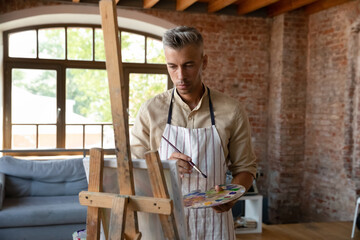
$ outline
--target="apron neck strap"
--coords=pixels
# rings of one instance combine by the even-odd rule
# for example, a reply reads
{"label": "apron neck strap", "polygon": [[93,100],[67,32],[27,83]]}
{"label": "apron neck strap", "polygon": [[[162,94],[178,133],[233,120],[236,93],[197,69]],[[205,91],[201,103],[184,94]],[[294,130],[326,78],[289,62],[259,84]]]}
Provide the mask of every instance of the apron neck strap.
{"label": "apron neck strap", "polygon": [[172,92],[172,96],[171,97],[169,109],[168,113],[168,117],[167,124],[171,124],[172,110],[172,108],[174,96],[175,87]]}
{"label": "apron neck strap", "polygon": [[[209,108],[211,120],[212,125],[215,125],[215,119],[214,114],[213,107],[210,95],[210,89],[207,87],[209,99]],[[168,118],[167,123],[170,124],[171,124],[172,111],[174,95],[174,92],[176,88],[174,88],[172,92],[172,93],[169,109],[168,114]]]}
{"label": "apron neck strap", "polygon": [[210,90],[207,86],[208,91],[209,103],[209,108],[210,112],[211,120],[212,125],[215,125],[215,119],[214,114],[213,107],[210,94]]}

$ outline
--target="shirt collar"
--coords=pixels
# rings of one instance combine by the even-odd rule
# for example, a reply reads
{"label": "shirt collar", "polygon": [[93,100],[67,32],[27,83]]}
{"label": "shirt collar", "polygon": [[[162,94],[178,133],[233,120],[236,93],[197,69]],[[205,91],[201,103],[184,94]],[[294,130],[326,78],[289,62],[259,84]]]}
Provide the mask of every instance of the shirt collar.
{"label": "shirt collar", "polygon": [[[176,90],[176,87],[174,87],[175,92],[174,94],[174,98],[175,102],[179,103],[181,106],[186,108],[190,109],[188,105],[182,100],[180,96]],[[207,99],[208,93],[208,89],[206,85],[204,83],[203,85],[205,89],[205,91],[196,107],[191,111],[195,111],[197,110],[202,106],[202,102],[203,102],[206,97]]]}

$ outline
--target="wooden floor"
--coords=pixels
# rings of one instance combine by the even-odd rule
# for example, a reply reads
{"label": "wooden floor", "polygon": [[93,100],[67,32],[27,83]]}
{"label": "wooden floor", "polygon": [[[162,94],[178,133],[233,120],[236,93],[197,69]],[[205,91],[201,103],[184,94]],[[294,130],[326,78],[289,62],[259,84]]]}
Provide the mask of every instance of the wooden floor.
{"label": "wooden floor", "polygon": [[[308,223],[290,224],[268,225],[263,224],[262,229],[262,233],[254,234],[237,234],[237,240],[351,240],[352,222],[328,222],[326,223]],[[356,228],[354,239],[360,239],[360,232]]]}

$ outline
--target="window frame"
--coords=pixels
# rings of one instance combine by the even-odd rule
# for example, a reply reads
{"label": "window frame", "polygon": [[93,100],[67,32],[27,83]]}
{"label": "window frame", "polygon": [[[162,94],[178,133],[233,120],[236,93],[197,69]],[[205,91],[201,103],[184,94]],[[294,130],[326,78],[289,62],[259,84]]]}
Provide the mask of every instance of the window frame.
{"label": "window frame", "polygon": [[[105,61],[95,61],[95,44],[93,40],[93,60],[67,60],[67,27],[84,27],[93,29],[93,39],[95,38],[94,29],[101,29],[101,25],[91,24],[47,24],[41,25],[31,26],[13,29],[3,32],[4,46],[4,93],[3,97],[4,101],[3,116],[3,150],[15,151],[11,147],[12,137],[11,99],[12,73],[12,69],[16,68],[27,69],[38,69],[53,70],[57,71],[56,78],[57,85],[56,94],[57,109],[61,109],[56,122],[56,150],[65,150],[66,136],[66,125],[65,118],[66,108],[65,104],[66,98],[66,69],[74,68],[106,70]],[[37,48],[36,58],[25,58],[9,57],[9,45],[8,38],[9,34],[29,30],[36,30],[37,35],[39,29],[48,28],[56,28],[59,27],[65,27],[65,59],[40,59],[38,45]],[[168,77],[168,88],[172,88],[172,82],[166,68],[166,64],[161,64],[147,63],[146,55],[147,51],[147,38],[150,37],[161,41],[161,37],[147,33],[124,28],[118,28],[119,32],[123,31],[136,34],[143,35],[145,40],[145,63],[134,63],[122,62],[123,67],[125,86],[126,107],[129,103],[129,73],[166,74]],[[74,149],[67,149],[71,151],[48,151],[52,155],[67,155],[80,154],[85,150],[89,150],[84,147],[78,151]],[[44,149],[35,148],[29,150],[39,150],[46,152]],[[93,124],[84,124],[88,126]],[[37,45],[39,41],[37,37]],[[23,150],[19,150],[21,153]]]}

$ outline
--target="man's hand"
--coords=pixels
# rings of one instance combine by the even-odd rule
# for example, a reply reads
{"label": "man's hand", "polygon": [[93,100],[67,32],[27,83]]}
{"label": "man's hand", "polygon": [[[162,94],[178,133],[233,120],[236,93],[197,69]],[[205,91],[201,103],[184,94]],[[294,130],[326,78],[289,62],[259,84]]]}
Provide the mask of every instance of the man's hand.
{"label": "man's hand", "polygon": [[[246,192],[251,186],[253,181],[253,176],[248,172],[241,172],[239,173],[233,177],[232,182],[232,183],[244,186],[246,188]],[[236,200],[234,200],[225,204],[219,205],[211,208],[213,208],[217,213],[229,211],[235,204],[238,200],[237,198]],[[222,190],[222,188],[216,184],[215,189],[218,192]]]}
{"label": "man's hand", "polygon": [[[220,205],[212,207],[217,213],[225,212],[230,210],[235,204],[237,202],[237,198],[236,200]],[[224,190],[218,185],[216,185],[215,188],[216,191],[219,192]]]}
{"label": "man's hand", "polygon": [[177,162],[178,167],[181,179],[182,178],[184,177],[184,174],[189,174],[192,172],[192,168],[193,168],[189,163],[191,160],[192,159],[188,156],[184,154],[178,152],[173,152],[169,158],[169,160],[176,160]]}

